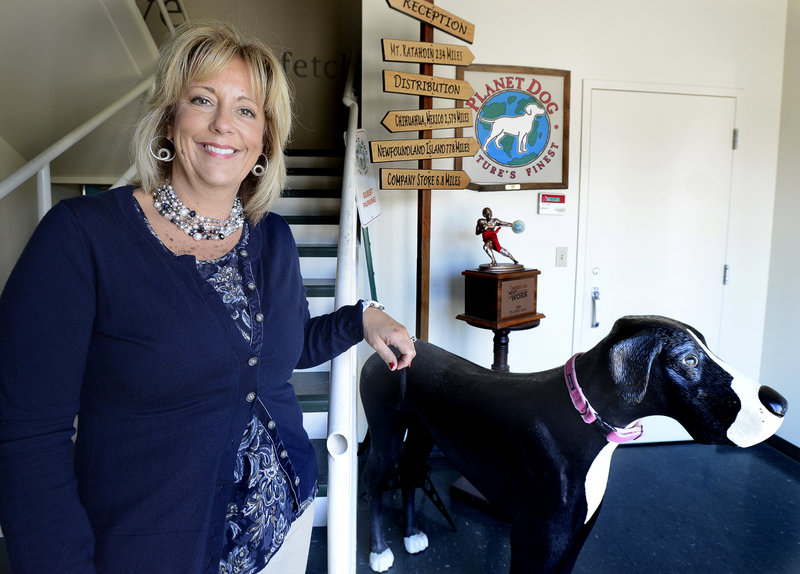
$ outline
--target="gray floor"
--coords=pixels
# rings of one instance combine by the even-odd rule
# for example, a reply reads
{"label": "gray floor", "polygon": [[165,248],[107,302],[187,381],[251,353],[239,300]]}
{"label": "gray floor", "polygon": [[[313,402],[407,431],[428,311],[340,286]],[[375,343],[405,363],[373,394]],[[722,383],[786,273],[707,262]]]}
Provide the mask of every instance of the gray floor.
{"label": "gray floor", "polygon": [[[574,574],[800,574],[800,464],[765,444],[748,449],[687,444],[623,446],[614,454],[607,493],[599,519],[580,555]],[[433,459],[431,475],[458,528],[455,533],[428,500],[420,497],[421,526],[429,535],[430,549],[412,557],[403,551],[399,496],[387,495],[386,523],[396,562],[390,574],[423,574],[443,572],[450,574],[488,574],[506,572],[509,564],[508,525],[468,504],[449,499],[449,485],[459,476],[443,458]],[[359,501],[358,527],[357,574],[369,574],[366,500]],[[308,574],[326,574],[326,529],[314,529]],[[9,574],[4,542],[0,538],[0,574]]]}
{"label": "gray floor", "polygon": [[[574,574],[800,574],[800,464],[765,444],[746,449],[688,444],[621,446],[613,457],[609,484],[599,519],[578,559]],[[445,460],[434,460],[432,478],[447,505],[459,531],[453,532],[432,504],[420,495],[421,526],[429,536],[430,548],[412,557],[403,550],[399,495],[387,497],[386,523],[393,525],[387,535],[395,556],[395,565],[389,573],[416,574],[445,572],[451,574],[506,573],[509,565],[508,525],[462,502],[449,500],[449,484],[458,476]],[[366,502],[361,499],[358,520],[357,574],[369,574]],[[327,572],[325,529],[317,528],[314,533],[308,573],[321,574]]]}

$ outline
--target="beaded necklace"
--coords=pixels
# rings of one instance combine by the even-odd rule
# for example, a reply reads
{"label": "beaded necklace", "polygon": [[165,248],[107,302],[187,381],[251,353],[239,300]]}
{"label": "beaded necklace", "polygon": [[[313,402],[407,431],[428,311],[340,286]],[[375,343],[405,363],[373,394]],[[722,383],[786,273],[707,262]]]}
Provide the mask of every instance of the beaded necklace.
{"label": "beaded necklace", "polygon": [[191,236],[196,240],[220,240],[230,235],[243,226],[244,218],[240,197],[237,195],[228,218],[223,220],[198,216],[195,211],[188,209],[176,195],[172,186],[169,182],[164,182],[153,192],[154,206],[159,213],[187,234]]}

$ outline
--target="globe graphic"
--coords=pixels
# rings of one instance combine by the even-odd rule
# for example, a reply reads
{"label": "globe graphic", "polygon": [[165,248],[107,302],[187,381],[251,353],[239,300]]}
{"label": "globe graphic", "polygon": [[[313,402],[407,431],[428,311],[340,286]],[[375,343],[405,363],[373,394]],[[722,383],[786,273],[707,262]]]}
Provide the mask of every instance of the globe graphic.
{"label": "globe graphic", "polygon": [[[550,126],[549,119],[546,113],[535,117],[533,128],[527,138],[527,147],[522,153],[518,152],[517,136],[505,134],[490,142],[483,151],[487,155],[496,163],[511,167],[523,166],[536,160],[546,148],[550,133]],[[491,132],[492,126],[491,122],[482,120],[494,120],[501,117],[514,117],[524,115],[526,105],[533,103],[542,109],[546,109],[538,100],[525,91],[507,90],[496,93],[486,100],[477,117],[475,127],[476,138],[483,148]],[[499,149],[496,144],[500,145]]]}

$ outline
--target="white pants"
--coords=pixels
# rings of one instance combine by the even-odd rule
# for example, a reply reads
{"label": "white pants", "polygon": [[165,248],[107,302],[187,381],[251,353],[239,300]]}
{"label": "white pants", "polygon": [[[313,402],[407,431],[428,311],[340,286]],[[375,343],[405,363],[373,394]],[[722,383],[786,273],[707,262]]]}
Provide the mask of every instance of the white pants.
{"label": "white pants", "polygon": [[274,554],[266,566],[257,574],[305,574],[309,551],[314,519],[314,503],[312,502],[304,511],[298,519],[293,522],[287,535],[279,550]]}

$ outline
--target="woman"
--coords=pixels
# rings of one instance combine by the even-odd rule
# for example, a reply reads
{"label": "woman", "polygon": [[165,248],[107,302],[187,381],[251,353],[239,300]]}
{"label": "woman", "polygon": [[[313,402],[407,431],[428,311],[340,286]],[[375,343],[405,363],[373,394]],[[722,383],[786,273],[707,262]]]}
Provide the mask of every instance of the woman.
{"label": "woman", "polygon": [[[325,362],[365,337],[393,370],[408,367],[415,352],[407,330],[370,303],[362,302],[310,319],[295,246],[287,223],[269,210],[285,182],[284,152],[292,117],[288,90],[280,64],[268,49],[220,23],[186,25],[162,48],[151,106],[136,128],[134,147],[141,184],[59,203],[44,218],[18,262],[0,300],[0,518],[14,572],[202,573],[255,572],[303,572],[308,551],[317,468],[290,379],[292,370]],[[78,413],[79,430],[72,452],[73,421]]]}

